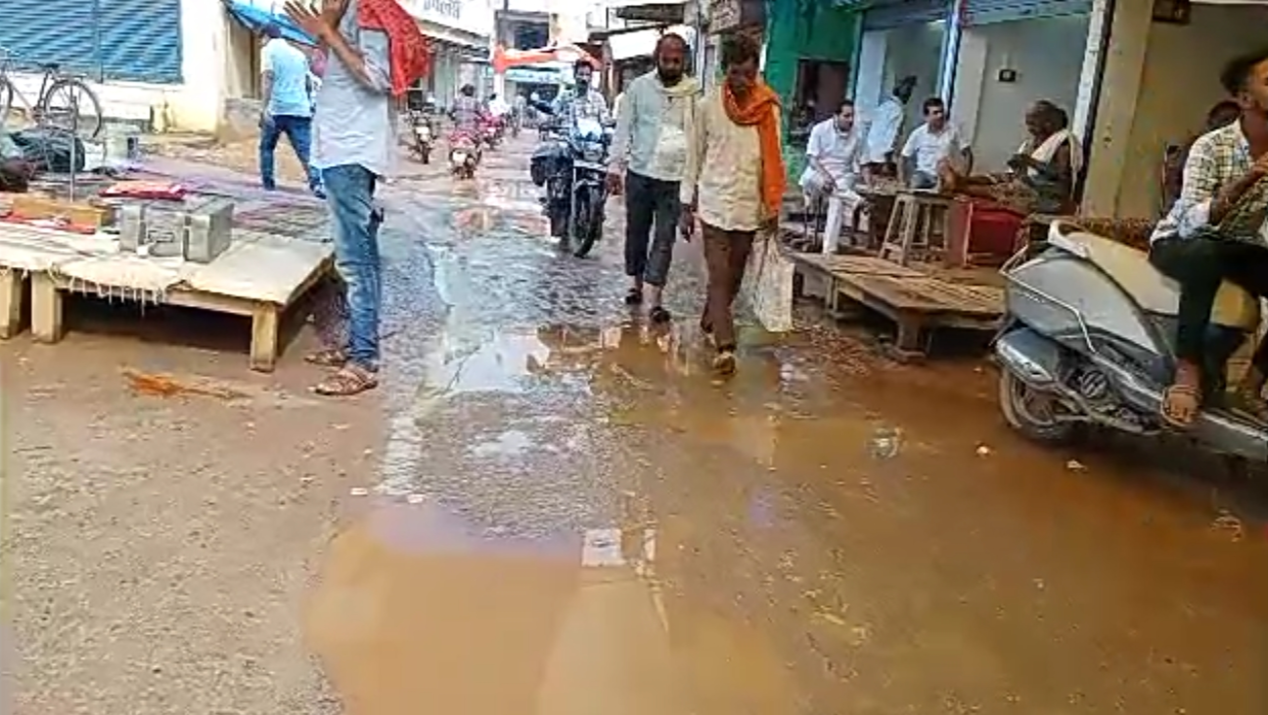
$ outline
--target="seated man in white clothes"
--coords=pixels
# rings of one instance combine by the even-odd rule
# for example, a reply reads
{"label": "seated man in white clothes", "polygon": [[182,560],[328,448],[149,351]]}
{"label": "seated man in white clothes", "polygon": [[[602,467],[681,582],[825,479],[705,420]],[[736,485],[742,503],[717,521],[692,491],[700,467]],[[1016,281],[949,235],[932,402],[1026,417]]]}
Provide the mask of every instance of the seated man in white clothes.
{"label": "seated man in white clothes", "polygon": [[902,150],[897,169],[901,183],[909,188],[929,190],[938,188],[939,167],[945,161],[954,168],[968,170],[972,164],[971,150],[962,139],[956,128],[948,121],[946,105],[941,98],[933,97],[926,100],[923,105],[925,123],[915,129],[908,138]]}
{"label": "seated man in white clothes", "polygon": [[847,100],[840,105],[836,115],[815,125],[810,133],[807,149],[808,164],[799,182],[808,201],[818,198],[826,198],[828,206],[822,251],[827,254],[834,254],[837,250],[843,217],[847,211],[852,214],[863,199],[853,190],[860,175],[865,142],[865,138],[855,123],[855,110],[853,102]]}

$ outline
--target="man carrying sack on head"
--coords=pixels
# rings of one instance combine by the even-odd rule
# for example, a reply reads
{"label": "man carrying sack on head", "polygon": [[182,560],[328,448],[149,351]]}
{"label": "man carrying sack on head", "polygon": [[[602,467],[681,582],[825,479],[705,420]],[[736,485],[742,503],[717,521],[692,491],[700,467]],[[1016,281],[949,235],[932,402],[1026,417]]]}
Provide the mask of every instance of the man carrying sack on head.
{"label": "man carrying sack on head", "polygon": [[749,256],[758,231],[773,231],[777,227],[786,181],[780,138],[780,108],[777,96],[758,76],[760,48],[754,39],[742,35],[726,40],[721,53],[726,79],[719,89],[703,100],[697,111],[695,126],[688,138],[687,164],[681,188],[682,212],[681,229],[689,239],[697,216],[701,223],[708,280],[708,293],[700,328],[713,339],[717,350],[712,366],[719,374],[728,375],[735,371],[736,339],[732,305],[741,288]]}

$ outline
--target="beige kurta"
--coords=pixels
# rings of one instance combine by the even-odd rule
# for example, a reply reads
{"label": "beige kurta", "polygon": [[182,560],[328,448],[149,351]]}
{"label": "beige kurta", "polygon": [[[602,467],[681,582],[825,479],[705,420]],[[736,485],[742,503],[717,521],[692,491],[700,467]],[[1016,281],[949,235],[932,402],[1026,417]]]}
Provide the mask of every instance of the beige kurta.
{"label": "beige kurta", "polygon": [[[681,187],[681,200],[687,204],[698,197],[698,217],[702,222],[724,230],[752,231],[759,227],[762,209],[760,184],[761,166],[760,143],[757,126],[743,126],[736,124],[726,115],[720,90],[713,90],[697,108],[693,131],[688,134],[687,162]],[[771,109],[777,116],[780,110],[776,106]]]}

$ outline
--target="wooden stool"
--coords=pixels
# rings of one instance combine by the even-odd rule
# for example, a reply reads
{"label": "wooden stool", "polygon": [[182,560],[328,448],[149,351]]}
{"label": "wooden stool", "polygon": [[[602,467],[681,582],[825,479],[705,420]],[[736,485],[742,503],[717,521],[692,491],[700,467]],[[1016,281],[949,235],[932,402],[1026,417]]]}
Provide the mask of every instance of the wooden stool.
{"label": "wooden stool", "polygon": [[929,251],[932,247],[931,239],[937,223],[937,236],[944,242],[948,233],[946,224],[950,200],[944,196],[922,192],[902,192],[896,196],[894,206],[878,256],[883,259],[891,260],[901,265],[906,265],[916,251]]}

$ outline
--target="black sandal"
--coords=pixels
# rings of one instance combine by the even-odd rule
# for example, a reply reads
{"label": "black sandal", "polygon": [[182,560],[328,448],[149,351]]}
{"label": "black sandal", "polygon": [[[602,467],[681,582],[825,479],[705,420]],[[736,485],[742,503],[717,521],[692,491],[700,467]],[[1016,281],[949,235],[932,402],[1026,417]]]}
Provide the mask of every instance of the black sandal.
{"label": "black sandal", "polygon": [[669,311],[662,306],[657,305],[649,310],[649,319],[656,324],[662,324],[670,322],[672,318],[672,316]]}
{"label": "black sandal", "polygon": [[631,288],[627,293],[624,299],[625,305],[633,307],[641,304],[643,300],[643,292],[639,289]]}

